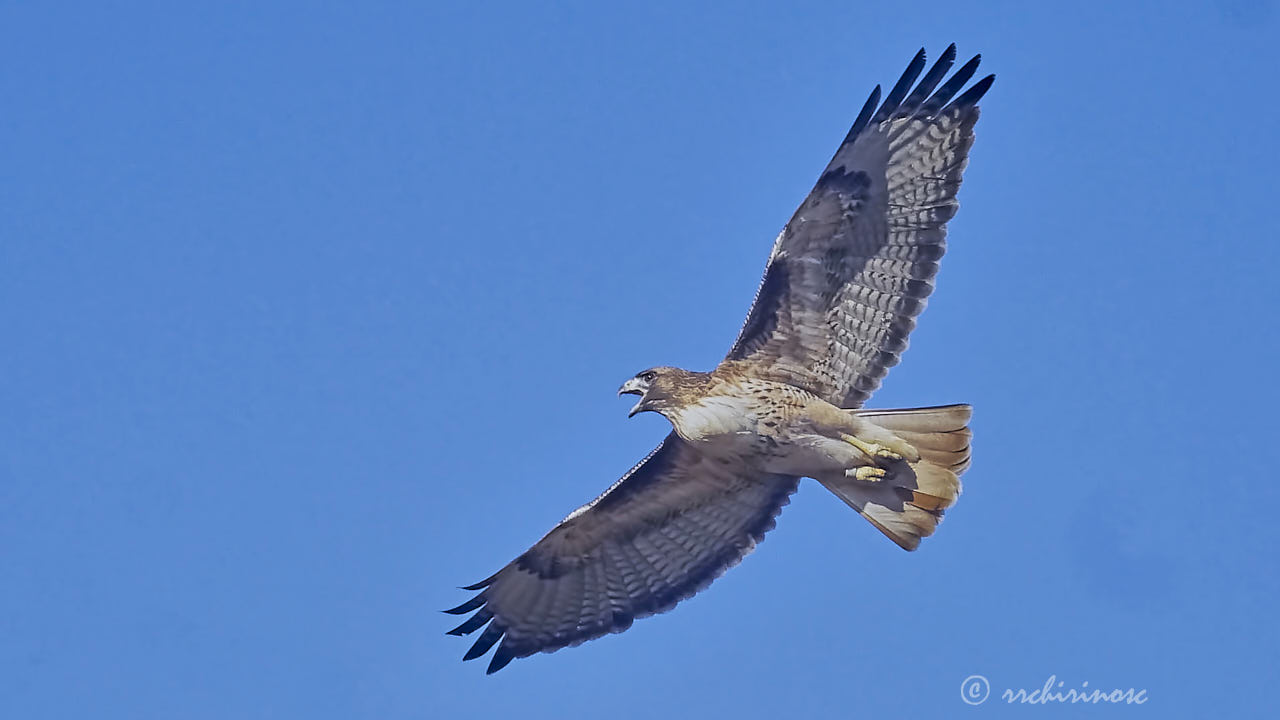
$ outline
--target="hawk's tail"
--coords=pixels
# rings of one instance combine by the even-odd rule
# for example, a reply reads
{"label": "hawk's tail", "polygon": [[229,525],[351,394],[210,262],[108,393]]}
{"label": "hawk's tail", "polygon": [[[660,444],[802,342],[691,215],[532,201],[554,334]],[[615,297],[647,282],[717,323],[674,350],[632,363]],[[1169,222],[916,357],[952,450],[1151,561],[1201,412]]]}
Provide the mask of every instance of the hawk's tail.
{"label": "hawk's tail", "polygon": [[969,404],[936,407],[893,410],[856,410],[859,417],[887,430],[916,448],[920,455],[918,463],[896,462],[886,467],[887,474],[878,480],[868,481],[841,477],[817,479],[906,551],[917,549],[921,539],[932,534],[941,520],[944,510],[955,502],[961,491],[959,476],[969,467],[971,432],[967,426],[973,411]]}

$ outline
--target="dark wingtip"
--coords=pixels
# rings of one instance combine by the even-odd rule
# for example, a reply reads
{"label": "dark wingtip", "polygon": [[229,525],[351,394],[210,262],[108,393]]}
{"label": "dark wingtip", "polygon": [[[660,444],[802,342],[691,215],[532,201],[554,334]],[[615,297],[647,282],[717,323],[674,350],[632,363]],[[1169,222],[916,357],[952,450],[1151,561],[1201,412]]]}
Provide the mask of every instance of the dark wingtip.
{"label": "dark wingtip", "polygon": [[490,585],[497,577],[500,572],[499,573],[495,573],[487,578],[475,584],[467,586],[461,586],[459,589],[470,591],[478,591]]}
{"label": "dark wingtip", "polygon": [[482,593],[454,608],[440,611],[447,614],[458,615],[467,613],[478,608],[486,602],[486,596]]}
{"label": "dark wingtip", "polygon": [[901,116],[907,116],[915,113],[918,108],[926,101],[953,65],[956,57],[956,47],[953,42],[939,57],[914,90],[901,104],[899,112]]}
{"label": "dark wingtip", "polygon": [[922,106],[922,112],[926,115],[932,115],[946,106],[951,99],[972,77],[981,61],[981,55],[979,54],[973,57],[957,70],[948,81],[941,86]]}
{"label": "dark wingtip", "polygon": [[961,85],[969,80],[976,71],[982,60],[982,54],[976,54],[956,71],[952,79],[948,84],[956,83],[956,77],[962,77],[965,79],[957,84]]}
{"label": "dark wingtip", "polygon": [[447,632],[446,635],[458,636],[462,636],[470,634],[486,624],[493,618],[493,614],[487,610],[482,609],[457,627]]}
{"label": "dark wingtip", "polygon": [[845,139],[846,143],[853,141],[862,131],[867,125],[879,102],[881,94],[881,85],[876,85],[853,124]]}
{"label": "dark wingtip", "polygon": [[941,65],[945,64],[946,68],[948,69],[953,65],[958,54],[956,44],[952,42],[940,56],[936,64]]}
{"label": "dark wingtip", "polygon": [[985,95],[992,85],[995,79],[995,75],[991,74],[981,79],[965,92],[954,100],[949,107],[972,107]]}
{"label": "dark wingtip", "polygon": [[506,666],[514,659],[514,653],[507,649],[505,645],[499,646],[486,670],[486,675],[492,675]]}
{"label": "dark wingtip", "polygon": [[463,661],[469,661],[477,658],[486,653],[505,633],[505,629],[495,623],[490,625],[477,639],[473,645],[463,657]]}
{"label": "dark wingtip", "polygon": [[887,95],[883,104],[872,119],[871,123],[879,123],[893,116],[926,65],[926,50],[922,47],[911,61],[903,73]]}

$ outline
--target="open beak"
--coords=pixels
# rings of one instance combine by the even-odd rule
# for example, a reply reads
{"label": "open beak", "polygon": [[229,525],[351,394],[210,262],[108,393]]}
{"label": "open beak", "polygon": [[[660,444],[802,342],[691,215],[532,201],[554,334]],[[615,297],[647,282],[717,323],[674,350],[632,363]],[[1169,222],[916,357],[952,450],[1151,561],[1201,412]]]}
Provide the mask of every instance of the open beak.
{"label": "open beak", "polygon": [[640,396],[642,399],[633,406],[629,412],[628,417],[630,418],[639,412],[643,401],[644,389],[638,379],[632,378],[622,385],[618,392],[619,396],[629,394]]}

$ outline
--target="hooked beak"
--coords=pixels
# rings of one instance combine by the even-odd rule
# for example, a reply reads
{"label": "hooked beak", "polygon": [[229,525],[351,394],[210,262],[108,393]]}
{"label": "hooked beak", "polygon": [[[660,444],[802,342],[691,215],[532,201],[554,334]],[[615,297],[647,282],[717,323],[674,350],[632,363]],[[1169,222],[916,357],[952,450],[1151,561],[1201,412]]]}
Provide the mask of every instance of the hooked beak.
{"label": "hooked beak", "polygon": [[641,396],[641,400],[636,403],[631,409],[628,414],[628,418],[633,417],[641,411],[641,406],[643,403],[643,397],[645,390],[637,378],[632,378],[622,385],[618,392],[619,396],[630,394]]}

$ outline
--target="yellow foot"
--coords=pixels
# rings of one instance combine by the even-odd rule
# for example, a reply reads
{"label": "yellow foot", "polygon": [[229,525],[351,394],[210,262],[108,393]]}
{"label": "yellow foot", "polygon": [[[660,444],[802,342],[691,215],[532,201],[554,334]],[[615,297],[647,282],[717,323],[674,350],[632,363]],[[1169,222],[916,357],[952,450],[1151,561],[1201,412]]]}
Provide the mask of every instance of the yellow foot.
{"label": "yellow foot", "polygon": [[886,474],[886,470],[876,467],[864,466],[851,469],[846,471],[846,476],[852,477],[860,481],[871,482],[877,482],[883,479]]}
{"label": "yellow foot", "polygon": [[892,460],[903,460],[903,455],[883,445],[876,443],[868,443],[852,435],[841,433],[840,439],[853,445],[870,458],[882,458]]}

